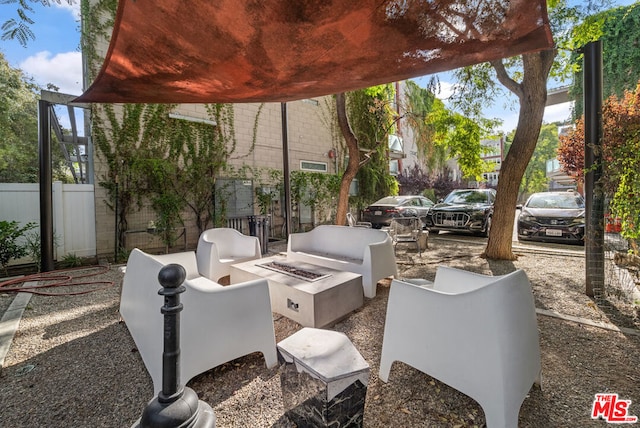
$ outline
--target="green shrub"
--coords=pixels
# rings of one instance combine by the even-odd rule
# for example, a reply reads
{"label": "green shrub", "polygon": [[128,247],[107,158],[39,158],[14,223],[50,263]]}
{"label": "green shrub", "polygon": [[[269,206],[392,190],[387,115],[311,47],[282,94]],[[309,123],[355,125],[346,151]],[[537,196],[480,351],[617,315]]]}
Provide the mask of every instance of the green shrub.
{"label": "green shrub", "polygon": [[82,266],[82,258],[78,256],[74,253],[68,253],[63,257],[62,264],[65,267],[70,268]]}
{"label": "green shrub", "polygon": [[35,223],[27,223],[24,227],[19,227],[19,223],[16,221],[0,221],[0,264],[6,273],[7,272],[6,268],[10,260],[19,258],[27,255],[27,250],[26,245],[18,243],[18,240],[29,230],[33,229],[36,225]]}

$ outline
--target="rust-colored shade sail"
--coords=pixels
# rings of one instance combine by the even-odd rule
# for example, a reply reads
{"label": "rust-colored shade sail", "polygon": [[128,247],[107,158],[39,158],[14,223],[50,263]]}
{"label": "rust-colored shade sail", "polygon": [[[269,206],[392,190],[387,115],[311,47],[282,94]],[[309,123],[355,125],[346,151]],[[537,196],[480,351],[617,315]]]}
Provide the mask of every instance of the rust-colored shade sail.
{"label": "rust-colored shade sail", "polygon": [[120,0],[109,50],[102,68],[93,84],[77,101],[115,103],[202,103],[281,102],[332,94],[415,77],[553,47],[545,0]]}

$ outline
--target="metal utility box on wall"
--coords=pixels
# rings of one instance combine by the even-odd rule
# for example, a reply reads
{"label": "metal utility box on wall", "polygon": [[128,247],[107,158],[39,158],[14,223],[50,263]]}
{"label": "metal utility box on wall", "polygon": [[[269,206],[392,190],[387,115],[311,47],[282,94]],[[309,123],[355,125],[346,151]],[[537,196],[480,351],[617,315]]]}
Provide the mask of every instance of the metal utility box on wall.
{"label": "metal utility box on wall", "polygon": [[254,214],[254,203],[253,184],[252,180],[236,179],[217,179],[215,185],[215,202],[216,212],[221,213],[222,206],[225,208],[224,215],[226,218],[250,216]]}

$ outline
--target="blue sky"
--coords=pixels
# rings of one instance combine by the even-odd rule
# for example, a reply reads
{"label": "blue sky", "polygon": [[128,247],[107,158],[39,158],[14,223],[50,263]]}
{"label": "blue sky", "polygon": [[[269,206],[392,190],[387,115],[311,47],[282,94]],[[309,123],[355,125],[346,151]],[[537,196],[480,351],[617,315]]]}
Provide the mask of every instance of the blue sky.
{"label": "blue sky", "polygon": [[[79,0],[74,0],[74,5],[69,5],[66,0],[61,0],[61,6],[52,1],[50,7],[44,7],[38,2],[32,3],[36,13],[30,16],[37,22],[32,27],[36,38],[28,43],[26,49],[16,41],[2,41],[0,48],[12,67],[21,69],[43,87],[50,82],[59,87],[60,92],[79,96],[82,91],[82,75],[81,56],[79,48]],[[509,132],[517,126],[517,109],[510,110],[504,108],[504,102],[498,102],[492,107],[486,109],[485,114],[487,118],[499,118],[503,120],[502,131]],[[548,122],[569,119],[571,104],[566,103],[546,108],[544,121]],[[15,16],[16,4],[0,4],[0,24]],[[450,74],[442,73],[439,76],[442,88],[439,98],[446,98],[453,84]],[[617,5],[627,5],[635,2],[633,0],[619,0],[614,2]]]}
{"label": "blue sky", "polygon": [[[35,35],[35,40],[30,40],[26,48],[21,46],[16,40],[5,40],[1,42],[0,48],[12,67],[21,69],[43,87],[48,83],[52,83],[60,87],[60,92],[78,95],[82,93],[82,75],[81,56],[79,48],[79,1],[71,6],[63,0],[61,6],[52,1],[52,6],[44,7],[38,2],[27,2],[35,8],[35,13],[30,16],[37,22],[31,27]],[[4,23],[8,18],[16,17],[16,4],[0,4],[0,22]]]}

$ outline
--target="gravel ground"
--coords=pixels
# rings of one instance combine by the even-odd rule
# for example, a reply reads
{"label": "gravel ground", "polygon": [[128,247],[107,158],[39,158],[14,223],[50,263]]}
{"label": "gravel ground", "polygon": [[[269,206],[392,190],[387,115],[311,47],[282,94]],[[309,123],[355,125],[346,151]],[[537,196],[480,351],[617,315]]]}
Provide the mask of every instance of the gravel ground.
{"label": "gravel ground", "polygon": [[[152,385],[125,325],[119,321],[118,309],[121,275],[114,265],[109,271],[94,277],[96,281],[112,280],[114,286],[83,295],[52,297],[34,295],[23,317],[0,374],[0,427],[128,427],[137,420],[153,392]],[[519,427],[603,427],[607,423],[590,419],[594,394],[604,392],[618,393],[621,399],[631,400],[630,415],[640,415],[640,351],[639,323],[635,306],[611,299],[604,305],[585,296],[585,257],[518,250],[519,258],[513,262],[492,262],[479,257],[483,246],[433,236],[429,249],[420,256],[409,249],[398,256],[400,276],[434,279],[436,265],[448,265],[486,274],[498,275],[520,268],[524,269],[532,282],[537,308],[626,328],[620,332],[546,315],[538,315],[543,372],[542,389],[533,387],[520,412]],[[382,383],[377,376],[390,280],[379,282],[377,296],[333,328],[346,334],[371,366],[364,421],[365,427],[480,427],[484,425],[484,412],[475,401],[442,383],[402,363],[393,363],[389,384]],[[284,416],[278,368],[266,369],[261,354],[252,354],[215,368],[192,379],[187,385],[215,409],[218,427],[294,427]],[[302,328],[296,323],[274,313],[276,342]],[[0,292],[0,309],[5,309],[13,295]],[[271,244],[270,251],[284,250],[282,244]],[[81,289],[88,286],[75,286],[66,289]]]}

